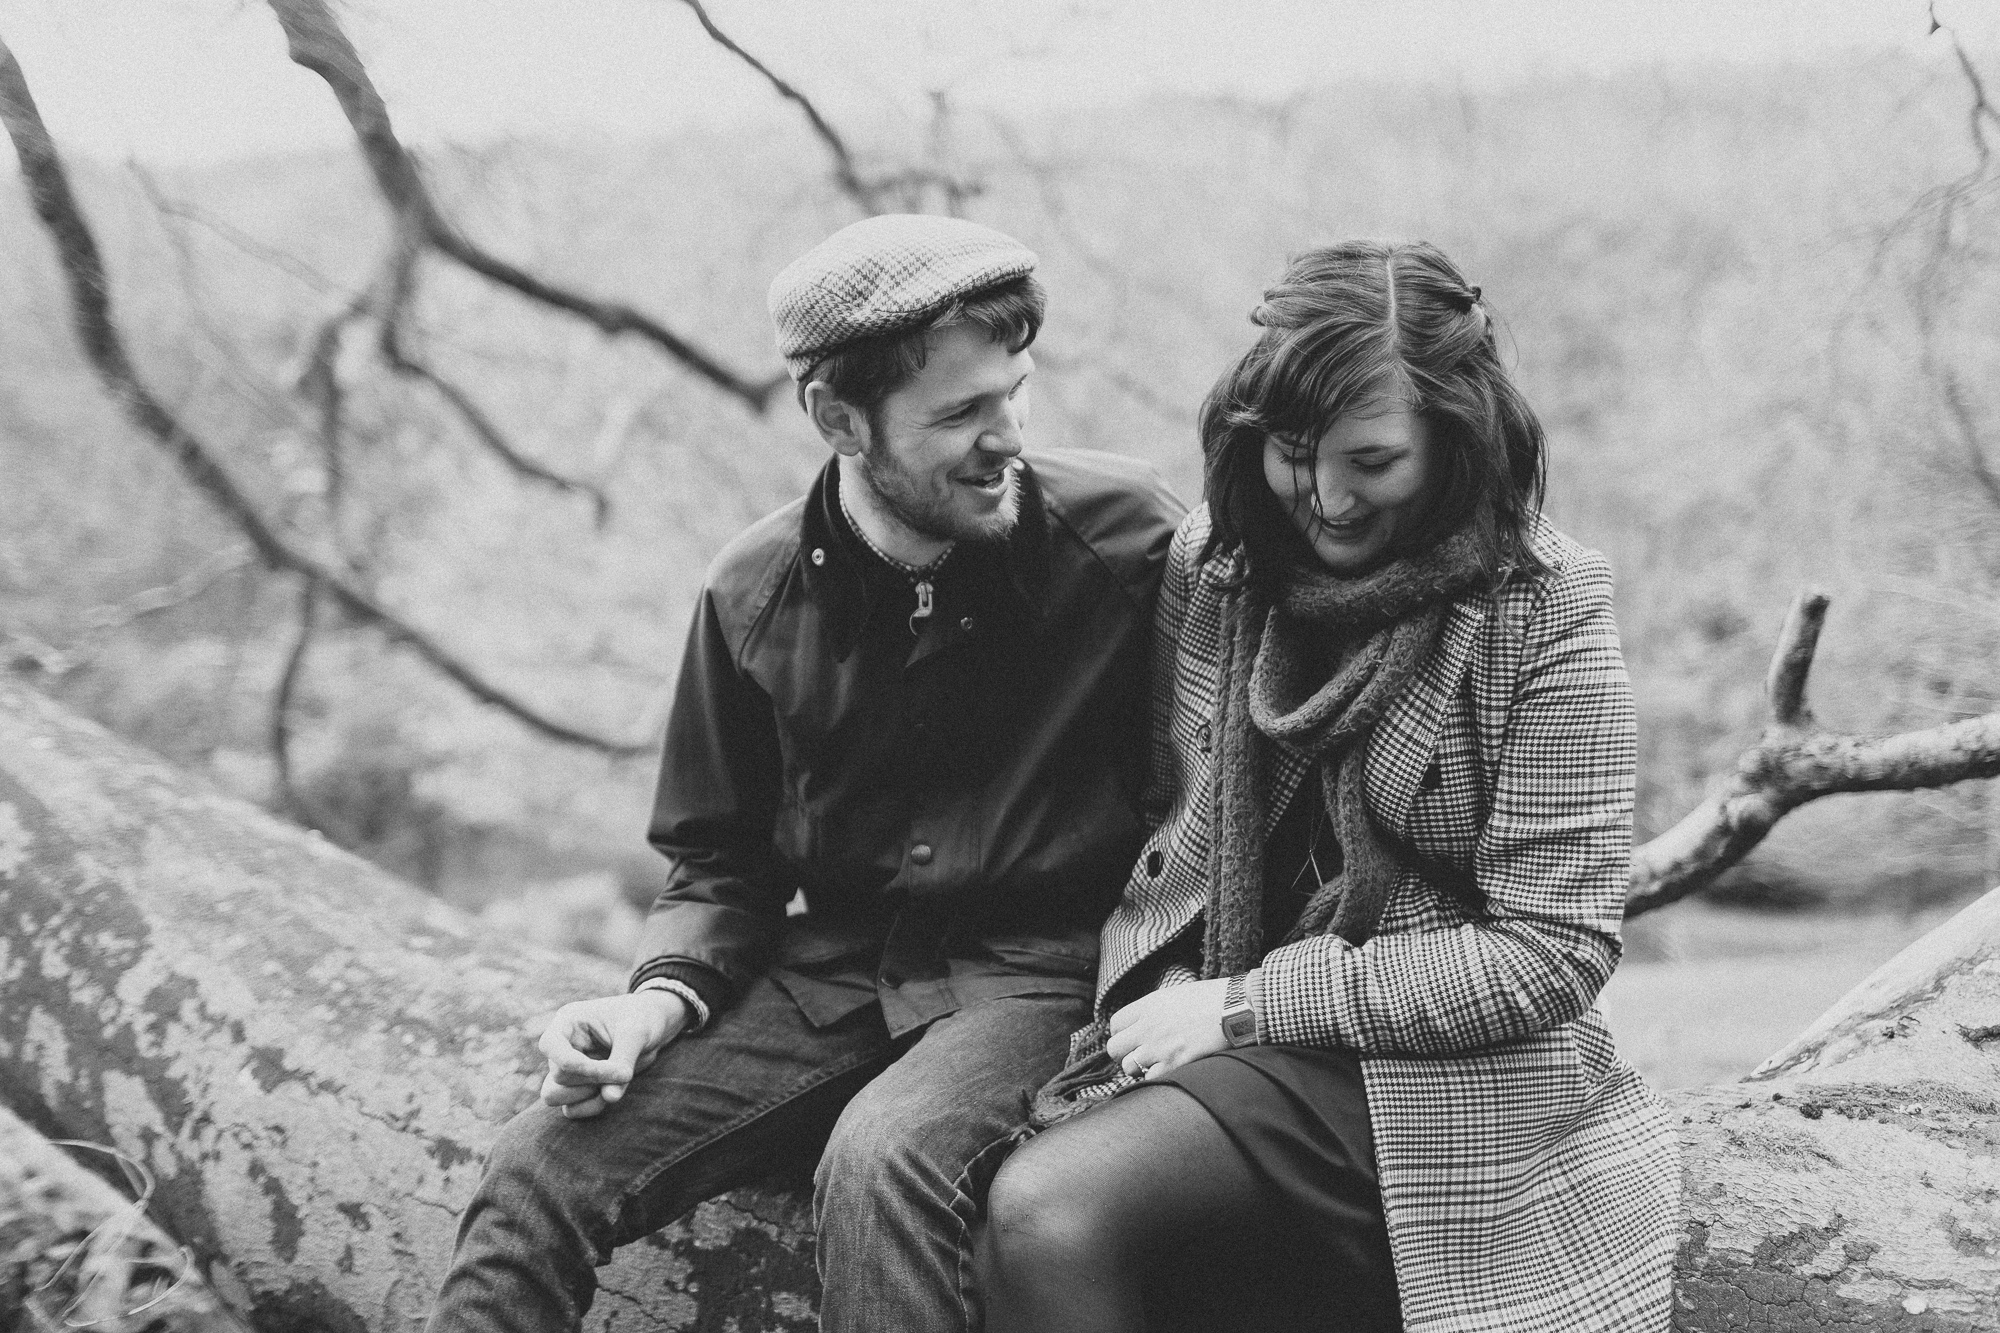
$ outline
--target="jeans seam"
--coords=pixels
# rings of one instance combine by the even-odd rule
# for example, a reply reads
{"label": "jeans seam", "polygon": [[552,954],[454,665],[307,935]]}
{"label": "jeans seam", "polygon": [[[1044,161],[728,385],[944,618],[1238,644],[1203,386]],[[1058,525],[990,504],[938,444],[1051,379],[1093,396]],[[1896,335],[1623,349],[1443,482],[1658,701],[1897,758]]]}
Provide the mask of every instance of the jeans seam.
{"label": "jeans seam", "polygon": [[626,1206],[669,1169],[724,1138],[831,1080],[858,1068],[884,1053],[877,1051],[855,1055],[842,1062],[816,1070],[804,1079],[741,1114],[702,1138],[686,1145],[678,1152],[656,1161],[627,1187],[620,1199],[620,1216]]}
{"label": "jeans seam", "polygon": [[971,1177],[987,1156],[1002,1145],[1016,1146],[1033,1131],[1028,1126],[1017,1126],[1000,1135],[972,1155],[952,1183],[953,1196],[948,1206],[959,1227],[955,1239],[956,1265],[954,1292],[958,1302],[962,1329],[971,1330],[976,1327],[972,1308],[967,1294],[971,1287],[971,1264],[968,1243],[971,1227],[967,1212],[977,1212],[977,1203],[967,1188]]}

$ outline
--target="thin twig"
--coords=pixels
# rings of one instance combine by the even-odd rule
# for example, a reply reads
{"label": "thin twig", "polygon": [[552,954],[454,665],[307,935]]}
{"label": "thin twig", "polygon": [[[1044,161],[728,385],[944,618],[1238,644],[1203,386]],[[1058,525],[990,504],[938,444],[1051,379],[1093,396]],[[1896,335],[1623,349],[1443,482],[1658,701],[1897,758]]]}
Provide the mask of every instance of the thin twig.
{"label": "thin twig", "polygon": [[282,272],[322,295],[340,291],[340,285],[290,253],[268,244],[232,225],[190,204],[168,197],[151,173],[135,160],[126,164],[157,212],[203,228],[242,252]]}
{"label": "thin twig", "polygon": [[1980,438],[1980,433],[1956,372],[1947,367],[1932,367],[1940,385],[1944,401],[1974,476],[1989,500],[1996,508],[2000,508],[2000,476],[1993,470]]}
{"label": "thin twig", "polygon": [[500,709],[549,738],[612,754],[638,754],[649,748],[645,743],[611,740],[555,720],[494,685],[427,634],[279,535],[206,445],[155,397],[134,369],[112,314],[107,276],[96,241],[72,193],[59,154],[40,117],[22,71],[10,49],[0,41],[0,118],[14,144],[34,209],[55,245],[68,287],[73,320],[85,352],[112,398],[133,424],[163,447],[185,474],[245,536],[267,566],[291,571],[314,582],[347,613],[412,651],[475,698]]}
{"label": "thin twig", "polygon": [[863,181],[850,150],[844,140],[806,95],[778,75],[724,32],[714,21],[700,0],[681,0],[695,15],[710,38],[765,79],[780,96],[797,105],[834,160],[836,179],[843,191],[858,205],[871,214],[880,212],[880,187]]}
{"label": "thin twig", "polygon": [[145,589],[112,604],[95,607],[83,613],[80,619],[86,629],[96,631],[121,628],[142,617],[184,604],[205,592],[221,579],[250,565],[253,557],[249,547],[238,544],[219,550],[196,568],[165,584]]}
{"label": "thin twig", "polygon": [[272,696],[267,736],[274,767],[276,791],[284,812],[304,822],[317,822],[307,800],[297,788],[291,758],[291,712],[294,698],[317,627],[320,596],[318,586],[309,580],[303,580],[300,587],[297,611],[297,630]]}
{"label": "thin twig", "polygon": [[1973,95],[1972,103],[1968,110],[1968,129],[1978,157],[1979,167],[1983,169],[1991,158],[1992,151],[1984,130],[1988,121],[2000,128],[2000,113],[1988,98],[1982,77],[1971,59],[1955,26],[1944,24],[1937,18],[1935,0],[1929,5],[1930,31],[1932,35],[1941,30],[1948,35],[1957,61]]}
{"label": "thin twig", "polygon": [[550,470],[520,452],[491,417],[463,389],[407,350],[402,337],[402,322],[414,297],[419,249],[414,245],[403,245],[394,254],[381,286],[388,292],[381,305],[377,345],[386,365],[397,375],[427,384],[452,408],[476,440],[517,475],[570,494],[582,495],[592,500],[596,525],[601,529],[609,517],[609,498],[601,489]]}
{"label": "thin twig", "polygon": [[783,373],[758,381],[743,376],[653,318],[622,303],[595,299],[551,282],[485,251],[449,223],[435,204],[413,158],[395,134],[388,110],[354,49],[323,0],[267,0],[287,38],[290,58],[327,82],[355,134],[366,163],[400,224],[415,228],[427,245],[467,268],[531,300],[583,319],[607,335],[634,334],[651,342],[691,370],[761,414],[789,379]]}

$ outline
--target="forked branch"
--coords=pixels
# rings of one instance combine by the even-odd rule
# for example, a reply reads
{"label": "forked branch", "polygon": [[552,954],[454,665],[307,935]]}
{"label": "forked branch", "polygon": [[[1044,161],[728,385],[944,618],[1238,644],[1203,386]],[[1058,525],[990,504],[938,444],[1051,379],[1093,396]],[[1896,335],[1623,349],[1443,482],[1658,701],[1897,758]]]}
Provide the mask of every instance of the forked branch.
{"label": "forked branch", "polygon": [[54,243],[68,288],[73,321],[87,356],[105,387],[129,420],[166,450],[183,472],[240,531],[266,565],[303,576],[346,613],[407,648],[481,702],[499,708],[548,738],[609,753],[636,754],[648,748],[644,743],[610,740],[551,718],[493,684],[431,637],[284,537],[221,464],[219,456],[159,401],[135,370],[113,317],[107,276],[96,241],[74,197],[57,149],[39,114],[19,64],[4,42],[0,42],[0,119],[14,145],[35,211]]}
{"label": "forked branch", "polygon": [[692,371],[756,411],[763,412],[789,378],[781,374],[756,381],[742,375],[656,319],[622,303],[589,297],[492,255],[456,229],[440,212],[415,162],[395,132],[385,104],[352,45],[323,0],[267,0],[287,38],[290,58],[327,82],[348,121],[376,184],[401,225],[411,226],[429,248],[528,299],[586,321],[608,335],[632,334],[646,339]]}
{"label": "forked branch", "polygon": [[1821,593],[1802,593],[1787,617],[1767,680],[1774,720],[1721,787],[1672,828],[1635,850],[1626,909],[1627,918],[1657,909],[1707,887],[1754,848],[1785,815],[1807,802],[1838,793],[1934,788],[1970,779],[2000,776],[2000,712],[1918,731],[1880,737],[1837,734],[1819,729],[1806,703],[1806,682],[1829,600]]}

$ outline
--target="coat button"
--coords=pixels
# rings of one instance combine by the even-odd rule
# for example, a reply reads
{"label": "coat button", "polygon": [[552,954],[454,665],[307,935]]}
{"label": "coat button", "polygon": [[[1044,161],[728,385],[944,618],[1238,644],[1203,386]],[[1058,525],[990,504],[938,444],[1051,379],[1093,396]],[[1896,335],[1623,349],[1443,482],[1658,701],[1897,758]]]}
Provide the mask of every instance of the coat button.
{"label": "coat button", "polygon": [[1197,736],[1199,749],[1205,754],[1210,752],[1212,748],[1212,731],[1211,724],[1205,722],[1200,725]]}
{"label": "coat button", "polygon": [[823,566],[826,559],[824,548],[814,548],[810,555],[811,562],[816,566]]}
{"label": "coat button", "polygon": [[918,843],[911,847],[909,855],[912,863],[918,866],[927,866],[932,863],[934,856],[933,848],[927,843]]}
{"label": "coat button", "polygon": [[1154,849],[1148,853],[1145,863],[1147,873],[1150,878],[1157,878],[1163,869],[1163,856],[1159,849]]}
{"label": "coat button", "polygon": [[973,630],[975,621],[972,617],[968,616],[961,619],[960,624],[962,631],[969,633]]}

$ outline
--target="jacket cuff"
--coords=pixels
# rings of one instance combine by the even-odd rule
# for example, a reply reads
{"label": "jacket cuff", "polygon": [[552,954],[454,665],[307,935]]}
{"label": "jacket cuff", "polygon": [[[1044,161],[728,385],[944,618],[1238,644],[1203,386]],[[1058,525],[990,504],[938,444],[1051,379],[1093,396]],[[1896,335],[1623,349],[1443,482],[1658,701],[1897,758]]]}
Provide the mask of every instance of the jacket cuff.
{"label": "jacket cuff", "polygon": [[703,964],[682,958],[655,958],[636,968],[628,980],[628,992],[655,978],[679,982],[695,992],[712,1016],[727,1005],[732,993],[730,985],[720,972]]}

